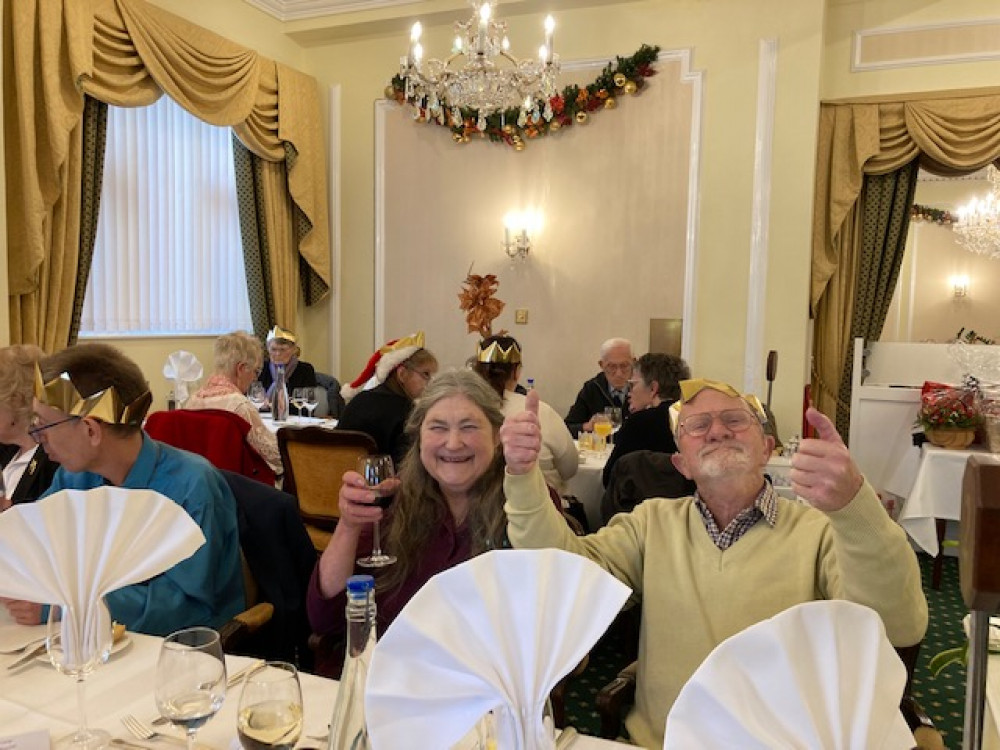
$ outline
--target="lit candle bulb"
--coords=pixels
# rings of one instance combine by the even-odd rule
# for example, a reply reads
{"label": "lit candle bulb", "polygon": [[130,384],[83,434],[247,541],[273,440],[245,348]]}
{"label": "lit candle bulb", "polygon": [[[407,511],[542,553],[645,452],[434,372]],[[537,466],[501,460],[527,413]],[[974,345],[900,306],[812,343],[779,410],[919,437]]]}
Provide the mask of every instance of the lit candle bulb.
{"label": "lit candle bulb", "polygon": [[419,64],[422,58],[422,45],[415,43],[413,49],[413,56],[415,64]]}
{"label": "lit candle bulb", "polygon": [[548,61],[548,50],[546,45],[540,45],[538,52],[538,57],[540,62],[544,63]]}
{"label": "lit candle bulb", "polygon": [[456,36],[454,41],[453,48],[453,53],[461,53],[463,48],[463,42],[461,36]]}
{"label": "lit candle bulb", "polygon": [[417,51],[420,48],[419,41],[422,31],[422,26],[419,21],[412,24],[410,36],[410,48],[408,62],[410,65],[419,60],[419,55]]}
{"label": "lit candle bulb", "polygon": [[485,30],[491,15],[491,7],[489,2],[484,2],[479,11],[480,21],[480,27]]}
{"label": "lit candle bulb", "polygon": [[553,51],[553,35],[555,23],[554,18],[549,14],[544,21],[545,39],[545,45],[550,53]]}
{"label": "lit candle bulb", "polygon": [[501,42],[501,46],[503,50],[505,52],[509,50],[510,44],[508,38],[504,35]]}

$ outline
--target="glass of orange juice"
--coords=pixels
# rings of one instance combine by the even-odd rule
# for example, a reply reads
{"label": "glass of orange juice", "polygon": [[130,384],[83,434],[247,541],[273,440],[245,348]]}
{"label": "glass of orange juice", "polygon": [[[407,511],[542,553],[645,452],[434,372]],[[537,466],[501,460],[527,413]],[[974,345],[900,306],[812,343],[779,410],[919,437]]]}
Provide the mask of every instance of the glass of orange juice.
{"label": "glass of orange juice", "polygon": [[592,419],[593,431],[595,435],[595,451],[604,452],[607,446],[607,438],[613,433],[613,425],[607,414],[595,414]]}

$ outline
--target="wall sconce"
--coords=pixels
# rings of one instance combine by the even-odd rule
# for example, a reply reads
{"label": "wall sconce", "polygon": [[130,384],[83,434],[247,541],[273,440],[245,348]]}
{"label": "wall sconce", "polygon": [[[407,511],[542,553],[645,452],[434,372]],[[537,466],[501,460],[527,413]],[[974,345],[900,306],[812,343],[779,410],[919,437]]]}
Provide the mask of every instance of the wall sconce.
{"label": "wall sconce", "polygon": [[966,275],[957,275],[951,277],[950,281],[951,283],[954,298],[959,299],[964,298],[968,295],[969,287],[969,277]]}
{"label": "wall sconce", "polygon": [[510,212],[504,218],[504,238],[502,246],[508,256],[512,259],[526,260],[531,249],[531,236],[537,234],[541,224],[541,213],[530,211],[524,212]]}

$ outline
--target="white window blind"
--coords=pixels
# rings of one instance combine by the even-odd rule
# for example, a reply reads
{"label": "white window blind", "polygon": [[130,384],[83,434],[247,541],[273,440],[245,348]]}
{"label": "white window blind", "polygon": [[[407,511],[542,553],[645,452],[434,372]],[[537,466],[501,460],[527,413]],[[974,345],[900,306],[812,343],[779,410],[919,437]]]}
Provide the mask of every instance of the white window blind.
{"label": "white window blind", "polygon": [[167,96],[162,96],[154,105],[142,108],[109,107],[105,168],[94,257],[81,320],[81,335],[102,335],[213,334],[251,327],[239,226],[230,129],[207,125],[183,110]]}

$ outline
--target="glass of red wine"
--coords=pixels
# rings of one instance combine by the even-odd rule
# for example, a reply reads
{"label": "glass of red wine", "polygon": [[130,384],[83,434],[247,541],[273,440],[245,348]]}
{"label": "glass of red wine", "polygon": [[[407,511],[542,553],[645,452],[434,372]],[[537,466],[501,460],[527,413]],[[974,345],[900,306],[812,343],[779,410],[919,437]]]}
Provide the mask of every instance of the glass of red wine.
{"label": "glass of red wine", "polygon": [[[367,455],[359,458],[357,464],[357,470],[376,494],[375,502],[380,508],[387,509],[391,504],[399,483],[395,476],[392,457],[388,455]],[[381,548],[380,523],[376,519],[373,530],[373,546],[371,554],[356,561],[360,566],[376,568],[386,566],[396,562],[396,557],[383,553]]]}

